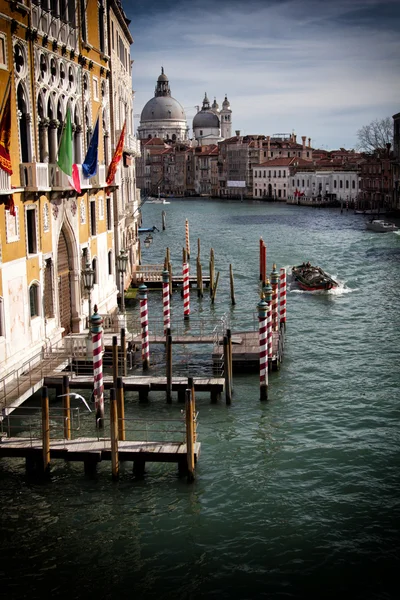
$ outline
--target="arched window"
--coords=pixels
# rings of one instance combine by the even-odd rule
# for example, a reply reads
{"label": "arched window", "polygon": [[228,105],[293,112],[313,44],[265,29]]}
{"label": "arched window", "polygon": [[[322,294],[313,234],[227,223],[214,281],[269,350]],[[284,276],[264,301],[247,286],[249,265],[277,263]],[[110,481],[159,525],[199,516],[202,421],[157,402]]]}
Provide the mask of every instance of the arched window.
{"label": "arched window", "polygon": [[36,283],[32,283],[32,284],[29,289],[30,314],[31,318],[38,317],[39,315],[39,308],[40,304],[39,299],[39,285]]}
{"label": "arched window", "polygon": [[98,283],[98,263],[97,258],[93,258],[92,263],[92,268],[94,272],[94,276],[93,283],[96,284]]}
{"label": "arched window", "polygon": [[30,124],[31,117],[28,110],[28,105],[23,85],[20,83],[17,90],[17,99],[20,118],[19,125],[21,156],[21,162],[26,163],[31,162],[31,147]]}

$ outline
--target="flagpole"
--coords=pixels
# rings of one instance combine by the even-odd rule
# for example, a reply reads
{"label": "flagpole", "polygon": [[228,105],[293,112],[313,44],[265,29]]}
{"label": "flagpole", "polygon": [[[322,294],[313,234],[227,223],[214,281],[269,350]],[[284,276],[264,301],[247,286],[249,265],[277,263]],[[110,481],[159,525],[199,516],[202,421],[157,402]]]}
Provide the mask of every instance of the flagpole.
{"label": "flagpole", "polygon": [[10,86],[11,78],[12,73],[10,72],[6,87],[5,93],[3,97],[0,112],[0,121],[1,119],[4,107]]}

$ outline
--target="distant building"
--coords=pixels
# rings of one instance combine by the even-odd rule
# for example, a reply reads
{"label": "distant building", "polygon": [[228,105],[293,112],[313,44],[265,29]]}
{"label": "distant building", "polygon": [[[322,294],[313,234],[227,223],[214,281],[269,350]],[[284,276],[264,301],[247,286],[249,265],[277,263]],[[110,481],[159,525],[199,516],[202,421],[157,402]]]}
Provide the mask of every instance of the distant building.
{"label": "distant building", "polygon": [[193,120],[192,126],[194,139],[198,145],[205,145],[216,144],[224,139],[231,136],[232,114],[229,102],[226,95],[222,107],[221,112],[215,98],[211,107],[206,93],[205,95],[201,110],[198,111]]}
{"label": "distant building", "polygon": [[167,142],[174,142],[183,141],[188,139],[188,129],[185,111],[180,103],[172,97],[168,78],[162,67],[155,90],[154,97],[147,102],[142,111],[140,119],[140,124],[137,130],[137,134],[140,140],[145,140],[153,138],[160,138]]}
{"label": "distant building", "polygon": [[392,163],[393,175],[393,194],[392,207],[396,212],[400,212],[400,112],[393,116],[394,135],[393,136],[393,159]]}
{"label": "distant building", "polygon": [[286,202],[289,196],[290,176],[290,170],[294,168],[299,168],[302,166],[309,166],[309,162],[297,157],[281,157],[262,163],[252,166],[253,174],[253,198],[266,198]]}

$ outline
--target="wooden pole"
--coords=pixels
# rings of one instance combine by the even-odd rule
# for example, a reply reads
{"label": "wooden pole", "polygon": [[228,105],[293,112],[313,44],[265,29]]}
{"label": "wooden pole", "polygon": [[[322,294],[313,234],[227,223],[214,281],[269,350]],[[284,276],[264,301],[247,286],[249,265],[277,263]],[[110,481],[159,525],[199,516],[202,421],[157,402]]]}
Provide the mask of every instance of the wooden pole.
{"label": "wooden pole", "polygon": [[172,297],[173,286],[173,282],[172,265],[170,261],[168,263],[169,281],[169,285],[170,297]]}
{"label": "wooden pole", "polygon": [[259,278],[261,282],[263,279],[263,241],[262,237],[260,237],[259,246]]}
{"label": "wooden pole", "polygon": [[118,416],[116,396],[115,388],[110,388],[110,427],[111,449],[112,477],[115,481],[119,476],[119,469],[118,446]]}
{"label": "wooden pole", "polygon": [[190,483],[194,480],[194,470],[195,466],[194,461],[194,435],[193,404],[191,390],[187,388],[185,395],[185,402],[186,432],[187,461],[188,473],[187,478]]}
{"label": "wooden pole", "polygon": [[197,428],[196,411],[195,392],[194,381],[193,377],[189,377],[188,380],[188,387],[191,391],[193,406],[193,438],[195,444],[197,440]]}
{"label": "wooden pole", "polygon": [[199,278],[198,287],[198,297],[203,298],[204,294],[203,280],[202,273],[202,267],[199,257],[198,260],[198,280]]}
{"label": "wooden pole", "polygon": [[218,271],[217,276],[215,282],[215,284],[213,290],[212,299],[212,304],[214,304],[214,302],[217,290],[219,278],[220,273]]}
{"label": "wooden pole", "polygon": [[228,337],[225,335],[223,339],[224,357],[224,368],[225,386],[225,390],[226,404],[229,405],[231,404],[231,395],[230,372],[229,349]]}
{"label": "wooden pole", "polygon": [[170,256],[170,250],[168,246],[166,249],[166,262],[168,266],[168,262],[169,264],[171,259]]}
{"label": "wooden pole", "polygon": [[268,399],[268,359],[267,336],[267,313],[268,305],[262,297],[258,305],[259,331],[259,362],[260,384],[260,400],[264,401]]}
{"label": "wooden pole", "polygon": [[71,427],[70,404],[70,397],[69,376],[63,376],[63,385],[62,389],[63,401],[63,414],[64,438],[70,441],[71,437]]}
{"label": "wooden pole", "polygon": [[124,388],[123,381],[122,377],[117,377],[117,388],[116,392],[117,396],[117,403],[118,425],[118,439],[125,442],[125,420],[124,397]]}
{"label": "wooden pole", "polygon": [[186,246],[187,260],[190,260],[190,249],[189,230],[189,223],[187,219],[186,218],[185,227],[185,232]]}
{"label": "wooden pole", "polygon": [[166,391],[166,397],[167,403],[172,403],[172,342],[171,329],[168,328],[166,338],[166,376],[167,380]]}
{"label": "wooden pole", "polygon": [[200,238],[198,238],[198,251],[197,258],[200,259]]}
{"label": "wooden pole", "polygon": [[149,339],[148,330],[148,315],[147,292],[147,288],[143,283],[139,288],[140,313],[141,325],[141,332],[142,342],[141,346],[142,366],[144,371],[148,370],[150,365]]}
{"label": "wooden pole", "polygon": [[122,367],[121,371],[123,376],[127,376],[127,353],[126,336],[126,332],[125,328],[121,328],[120,341],[121,339],[121,351]]}
{"label": "wooden pole", "polygon": [[213,248],[211,248],[210,253],[210,285],[209,283],[210,289],[210,296],[214,295],[213,294],[214,284],[214,252]]}
{"label": "wooden pole", "polygon": [[117,336],[113,336],[112,341],[112,359],[113,381],[113,387],[116,388],[117,381],[118,375],[118,341]]}
{"label": "wooden pole", "polygon": [[228,339],[229,359],[230,374],[231,392],[231,396],[233,392],[233,368],[232,347],[232,338],[231,329],[228,328],[226,332],[227,337]]}
{"label": "wooden pole", "polygon": [[231,300],[231,304],[234,305],[236,304],[235,298],[234,285],[234,280],[233,275],[232,264],[230,264],[230,284]]}
{"label": "wooden pole", "polygon": [[162,214],[162,230],[165,231],[166,227],[166,213],[163,209]]}
{"label": "wooden pole", "polygon": [[49,407],[48,389],[45,385],[42,389],[41,405],[42,411],[42,438],[43,460],[43,473],[45,474],[49,473],[50,469],[50,430]]}

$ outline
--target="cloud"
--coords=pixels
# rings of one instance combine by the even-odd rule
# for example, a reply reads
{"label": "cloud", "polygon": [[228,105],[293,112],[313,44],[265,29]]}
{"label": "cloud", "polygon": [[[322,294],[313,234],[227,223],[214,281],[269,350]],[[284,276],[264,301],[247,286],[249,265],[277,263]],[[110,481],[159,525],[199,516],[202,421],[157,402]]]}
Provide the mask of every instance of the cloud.
{"label": "cloud", "polygon": [[201,104],[205,91],[220,102],[227,92],[233,112],[233,128],[248,132],[269,134],[274,123],[279,123],[281,130],[315,131],[318,123],[318,138],[326,138],[325,145],[343,145],[339,139],[348,140],[349,145],[354,145],[356,132],[364,123],[399,112],[400,83],[396,75],[400,70],[400,44],[398,33],[400,22],[400,6],[397,0],[338,0],[334,3],[306,0],[231,2],[223,0],[217,3],[204,0],[198,6],[191,2],[161,3],[149,0],[146,4],[141,3],[138,11],[125,1],[125,11],[132,20],[131,29],[135,42],[132,50],[136,113],[140,112],[147,101],[153,96],[155,84],[162,64],[169,78],[173,96],[183,105],[192,118],[195,105]]}

